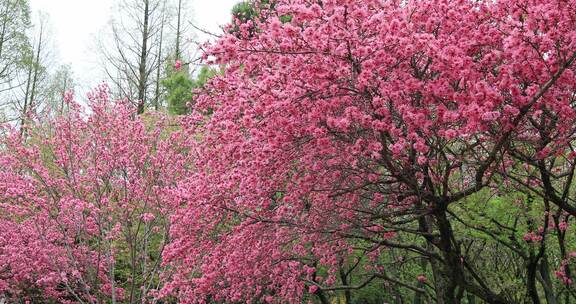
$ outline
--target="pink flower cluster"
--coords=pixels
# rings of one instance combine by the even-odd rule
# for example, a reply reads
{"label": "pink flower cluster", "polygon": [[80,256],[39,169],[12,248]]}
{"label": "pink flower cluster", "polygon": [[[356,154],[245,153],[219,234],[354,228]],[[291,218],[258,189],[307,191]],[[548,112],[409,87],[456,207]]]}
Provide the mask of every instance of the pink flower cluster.
{"label": "pink flower cluster", "polygon": [[562,260],[561,265],[559,270],[555,271],[555,276],[565,285],[572,285],[573,281],[571,277],[568,274],[567,270],[568,264],[568,260],[564,259],[566,260]]}

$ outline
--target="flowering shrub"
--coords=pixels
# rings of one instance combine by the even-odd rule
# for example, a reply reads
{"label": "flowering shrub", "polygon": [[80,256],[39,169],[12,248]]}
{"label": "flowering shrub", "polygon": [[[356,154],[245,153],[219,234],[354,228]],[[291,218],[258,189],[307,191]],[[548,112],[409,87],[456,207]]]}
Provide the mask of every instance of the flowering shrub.
{"label": "flowering shrub", "polygon": [[[162,117],[134,117],[135,112],[127,103],[109,101],[107,87],[101,86],[89,95],[89,109],[85,111],[67,95],[66,101],[71,109],[67,115],[54,118],[42,123],[29,124],[29,137],[25,138],[17,131],[9,130],[2,142],[4,148],[0,155],[0,297],[18,300],[96,303],[108,298],[116,301],[153,298],[160,279],[159,257],[166,243],[169,226],[168,218],[175,203],[170,191],[186,169],[180,133],[165,134],[167,120]],[[127,265],[128,273],[121,272],[116,264]]]}

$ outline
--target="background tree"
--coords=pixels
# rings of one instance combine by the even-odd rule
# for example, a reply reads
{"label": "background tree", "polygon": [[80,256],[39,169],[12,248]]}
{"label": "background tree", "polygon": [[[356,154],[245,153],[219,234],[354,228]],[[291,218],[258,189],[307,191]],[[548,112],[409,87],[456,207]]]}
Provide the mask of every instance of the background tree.
{"label": "background tree", "polygon": [[44,89],[44,93],[47,105],[47,109],[53,114],[60,115],[64,114],[67,110],[67,104],[65,101],[66,93],[71,90],[74,90],[76,84],[72,70],[71,65],[61,65],[55,71],[50,74],[46,88]]}
{"label": "background tree", "polygon": [[160,64],[158,55],[165,17],[166,10],[165,0],[124,0],[118,6],[118,14],[113,18],[111,42],[115,47],[107,47],[108,40],[100,41],[100,48],[103,55],[103,68],[117,91],[117,96],[137,102],[139,115],[144,112],[146,104],[154,100],[154,92],[153,88],[155,72]]}
{"label": "background tree", "polygon": [[54,47],[52,37],[51,27],[49,21],[49,16],[42,12],[38,12],[36,21],[31,33],[32,48],[30,53],[26,54],[23,60],[25,64],[25,72],[21,76],[23,80],[23,85],[17,90],[13,92],[14,96],[13,109],[14,113],[19,117],[21,130],[24,135],[27,121],[37,115],[47,110],[49,105],[46,99],[45,90],[50,78],[50,70],[54,63]]}
{"label": "background tree", "polygon": [[29,58],[31,51],[31,47],[29,39],[26,33],[31,26],[29,2],[22,0],[4,0],[0,2],[0,96],[2,96],[2,101],[0,104],[2,110],[7,117],[14,117],[13,103],[15,98],[14,91],[24,85],[24,81],[18,77],[26,70],[27,62],[26,58]]}
{"label": "background tree", "polygon": [[187,69],[183,70],[175,70],[169,74],[169,77],[163,80],[162,84],[166,91],[167,109],[168,113],[175,115],[182,115],[190,112],[190,104],[192,100],[192,91],[194,87],[194,82],[187,73]]}
{"label": "background tree", "polygon": [[0,23],[0,77],[3,90],[7,89],[6,85],[10,88],[11,75],[16,70],[21,63],[23,52],[26,52],[29,47],[28,37],[25,34],[25,30],[30,27],[30,11],[28,2],[21,0],[5,0],[0,3],[1,18]]}
{"label": "background tree", "polygon": [[0,3],[4,12],[0,32],[3,37],[0,41],[0,55],[4,72],[0,77],[2,81],[0,92],[3,100],[2,109],[6,120],[20,124],[24,130],[26,122],[32,116],[41,114],[46,111],[61,111],[64,87],[68,89],[73,87],[71,72],[71,68],[62,65],[57,68],[57,49],[53,44],[51,29],[48,15],[41,12],[33,15],[34,22],[31,22],[31,18],[28,1],[18,1],[7,0]]}
{"label": "background tree", "polygon": [[[103,55],[102,64],[108,77],[113,84],[113,88],[119,98],[124,98],[141,101],[139,113],[143,112],[149,104],[158,110],[165,104],[164,88],[161,83],[162,79],[167,78],[173,63],[178,60],[187,61],[191,58],[189,43],[189,27],[182,21],[187,18],[189,9],[186,1],[176,0],[126,0],[118,6],[118,15],[114,18],[112,30],[110,39],[101,39],[99,47]],[[114,44],[114,48],[108,48],[107,44]]]}
{"label": "background tree", "polygon": [[188,67],[181,67],[178,69],[173,69],[168,78],[164,79],[162,83],[166,90],[167,107],[168,113],[175,115],[181,115],[189,113],[193,105],[192,103],[195,90],[201,89],[211,77],[217,76],[217,71],[214,69],[207,66],[202,66],[199,71],[196,79],[192,79],[188,71]]}

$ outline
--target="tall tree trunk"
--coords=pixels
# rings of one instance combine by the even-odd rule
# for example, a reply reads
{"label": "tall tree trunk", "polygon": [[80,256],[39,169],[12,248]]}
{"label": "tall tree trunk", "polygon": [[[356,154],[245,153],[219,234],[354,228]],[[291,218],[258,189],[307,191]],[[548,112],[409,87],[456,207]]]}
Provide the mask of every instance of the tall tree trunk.
{"label": "tall tree trunk", "polygon": [[[443,261],[433,261],[433,268],[437,267],[436,273],[441,274],[440,279],[437,283],[437,291],[438,303],[447,303],[445,304],[459,303],[460,299],[455,292],[456,287],[462,288],[466,291],[475,295],[488,303],[495,304],[502,304],[507,303],[506,299],[492,292],[488,286],[482,281],[477,281],[478,285],[474,281],[465,271],[465,261],[463,259],[458,245],[454,243],[455,237],[449,220],[447,217],[447,207],[442,202],[438,202],[438,206],[433,215],[438,229],[439,235],[434,242],[435,246],[441,251]],[[434,263],[439,263],[435,267]]]}
{"label": "tall tree trunk", "polygon": [[176,60],[180,60],[181,56],[180,44],[181,40],[181,16],[182,4],[182,0],[179,0],[178,4],[177,21],[176,43],[175,58]]}
{"label": "tall tree trunk", "polygon": [[552,280],[551,280],[549,264],[548,257],[545,253],[539,265],[539,269],[541,281],[541,284],[543,287],[547,303],[550,304],[558,304],[558,301],[554,292]]}
{"label": "tall tree trunk", "polygon": [[[351,283],[348,279],[348,276],[344,268],[344,260],[340,257],[339,264],[339,275],[343,286],[347,286]],[[348,288],[343,291],[344,294],[344,298],[345,304],[351,304],[351,292]]]}
{"label": "tall tree trunk", "polygon": [[540,302],[536,284],[537,268],[538,260],[531,257],[531,258],[527,266],[527,288],[528,294],[531,299],[533,304],[540,304]]}
{"label": "tall tree trunk", "polygon": [[28,70],[27,81],[21,118],[20,135],[23,136],[25,135],[26,123],[26,119],[29,111],[33,111],[33,103],[35,96],[36,87],[38,79],[38,73],[40,62],[40,57],[43,34],[43,26],[41,23],[38,42],[35,54],[35,57],[33,57]]}
{"label": "tall tree trunk", "polygon": [[159,42],[158,51],[156,73],[155,94],[154,107],[156,111],[158,111],[160,106],[159,102],[160,96],[160,88],[161,64],[162,55],[163,35],[165,23],[165,19],[164,10],[163,11],[163,15],[161,24]]}
{"label": "tall tree trunk", "polygon": [[[436,304],[456,304],[456,298],[454,292],[456,287],[446,263],[450,262],[446,260],[442,261],[435,258],[430,258],[430,263],[434,281],[434,288],[436,295]],[[433,233],[434,217],[430,215],[419,218],[419,230],[427,235],[431,235]],[[445,254],[446,248],[440,247],[440,237],[425,236],[427,250],[436,252],[440,249],[440,254]],[[419,207],[424,208],[424,203],[419,201]]]}
{"label": "tall tree trunk", "polygon": [[147,65],[147,53],[149,30],[150,9],[149,0],[144,0],[144,13],[142,37],[141,51],[139,65],[138,97],[139,104],[138,105],[138,114],[143,114],[145,109],[146,97],[147,71],[146,69]]}
{"label": "tall tree trunk", "polygon": [[33,65],[34,70],[34,74],[32,84],[32,88],[30,94],[30,98],[29,103],[30,111],[33,111],[33,104],[35,100],[36,86],[37,86],[39,70],[40,68],[40,56],[42,43],[43,33],[43,25],[41,25],[40,28],[39,39],[36,52],[36,56]]}
{"label": "tall tree trunk", "polygon": [[28,110],[28,102],[30,87],[32,75],[32,70],[33,68],[31,63],[28,70],[28,71],[24,101],[23,107],[20,119],[21,119],[20,131],[20,135],[21,137],[25,135],[26,114]]}
{"label": "tall tree trunk", "polygon": [[453,281],[451,280],[449,272],[443,263],[437,260],[432,260],[431,262],[432,270],[434,278],[434,287],[436,295],[437,304],[457,304],[456,298],[454,292],[456,287]]}

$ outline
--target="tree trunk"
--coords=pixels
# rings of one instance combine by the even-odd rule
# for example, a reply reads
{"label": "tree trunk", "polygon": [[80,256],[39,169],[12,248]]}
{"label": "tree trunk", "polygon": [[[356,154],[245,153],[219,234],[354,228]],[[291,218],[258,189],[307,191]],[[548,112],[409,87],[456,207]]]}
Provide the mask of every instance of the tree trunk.
{"label": "tree trunk", "polygon": [[534,259],[531,258],[527,266],[527,290],[528,294],[531,299],[533,304],[540,304],[540,302],[536,285],[537,266],[538,261]]}
{"label": "tree trunk", "polygon": [[40,64],[40,57],[43,34],[43,25],[41,25],[40,28],[39,37],[39,41],[37,47],[36,53],[36,57],[33,64],[34,72],[34,74],[32,82],[32,88],[30,94],[29,106],[31,111],[33,110],[33,105],[35,97],[37,83],[38,81],[38,76]]}
{"label": "tree trunk", "polygon": [[436,294],[437,304],[454,304],[458,303],[454,293],[456,285],[454,283],[450,278],[449,272],[440,261],[432,260],[431,263],[434,279],[434,286]]}
{"label": "tree trunk", "polygon": [[[475,295],[488,303],[495,304],[503,304],[508,302],[504,298],[492,292],[484,282],[478,281],[479,286],[470,278],[466,275],[464,262],[459,247],[452,242],[455,239],[451,225],[447,215],[445,206],[441,206],[434,212],[434,216],[438,230],[440,235],[435,242],[436,247],[440,250],[443,258],[443,264],[436,266],[437,270],[435,272],[442,275],[437,283],[436,287],[438,295],[438,303],[458,303],[460,302],[455,293],[456,286],[462,288],[466,291]],[[439,202],[440,206],[443,203]]]}
{"label": "tree trunk", "polygon": [[154,105],[155,111],[158,111],[160,107],[159,101],[160,97],[160,77],[161,67],[162,65],[160,64],[162,57],[162,56],[163,34],[165,22],[165,17],[163,13],[160,31],[159,42],[158,50],[157,63],[155,90],[155,96]]}
{"label": "tree trunk", "polygon": [[33,58],[28,71],[26,88],[25,92],[24,103],[22,112],[21,116],[21,120],[20,135],[23,136],[25,135],[26,123],[26,117],[28,112],[32,110],[35,93],[37,82],[38,72],[40,61],[40,57],[43,34],[43,26],[41,23],[39,35],[39,40],[37,45],[36,54]]}
{"label": "tree trunk", "polygon": [[[343,268],[343,261],[341,258],[340,263],[339,273],[341,281],[341,282],[343,286],[348,286],[350,283],[347,276],[345,271]],[[347,289],[342,292],[344,292],[344,296],[345,304],[351,304],[351,291],[348,289]]]}
{"label": "tree trunk", "polygon": [[146,72],[147,58],[148,54],[147,53],[149,30],[150,8],[149,4],[149,0],[144,0],[144,13],[142,37],[141,51],[139,65],[138,97],[138,102],[139,102],[137,112],[139,115],[144,113],[146,98],[147,70]]}
{"label": "tree trunk", "polygon": [[177,21],[176,43],[175,58],[175,60],[180,60],[181,56],[180,44],[181,38],[181,16],[182,4],[182,0],[179,0],[178,4]]}
{"label": "tree trunk", "polygon": [[550,274],[548,259],[546,253],[541,260],[539,267],[540,277],[541,278],[540,282],[543,287],[547,304],[558,304],[558,301],[554,292],[553,285]]}
{"label": "tree trunk", "polygon": [[26,120],[26,114],[28,110],[28,102],[30,87],[32,75],[32,66],[31,64],[28,70],[28,71],[24,101],[23,107],[20,119],[21,119],[20,131],[20,135],[22,138],[25,134]]}

